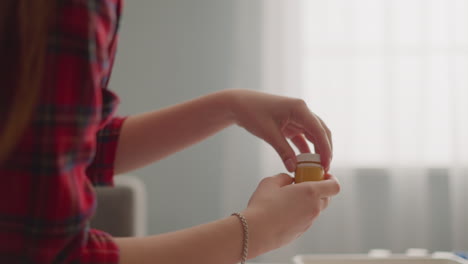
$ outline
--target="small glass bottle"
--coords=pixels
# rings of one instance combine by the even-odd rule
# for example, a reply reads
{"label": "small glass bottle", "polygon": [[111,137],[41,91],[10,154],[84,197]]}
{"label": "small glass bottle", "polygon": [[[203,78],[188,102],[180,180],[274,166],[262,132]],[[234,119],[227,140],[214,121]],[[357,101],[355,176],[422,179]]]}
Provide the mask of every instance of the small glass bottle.
{"label": "small glass bottle", "polygon": [[297,163],[295,173],[295,183],[300,183],[306,181],[319,181],[324,179],[324,170],[320,162],[320,154],[302,153],[297,156]]}

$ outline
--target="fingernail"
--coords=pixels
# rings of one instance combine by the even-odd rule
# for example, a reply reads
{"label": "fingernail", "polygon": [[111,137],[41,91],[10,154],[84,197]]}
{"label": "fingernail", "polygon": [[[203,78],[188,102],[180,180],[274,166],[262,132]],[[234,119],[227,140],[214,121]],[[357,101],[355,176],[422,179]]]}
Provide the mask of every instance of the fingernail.
{"label": "fingernail", "polygon": [[285,164],[287,169],[289,172],[293,172],[295,169],[295,161],[294,163],[293,159],[290,159],[286,160]]}
{"label": "fingernail", "polygon": [[331,157],[328,161],[328,165],[325,167],[325,171],[328,172],[330,168],[331,161]]}

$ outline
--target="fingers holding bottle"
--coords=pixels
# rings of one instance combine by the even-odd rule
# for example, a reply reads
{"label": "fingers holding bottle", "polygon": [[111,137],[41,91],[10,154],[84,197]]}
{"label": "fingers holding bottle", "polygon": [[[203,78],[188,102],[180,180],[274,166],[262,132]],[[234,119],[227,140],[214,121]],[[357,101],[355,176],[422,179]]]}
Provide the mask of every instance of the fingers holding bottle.
{"label": "fingers holding bottle", "polygon": [[263,179],[249,201],[248,207],[243,213],[247,219],[252,233],[251,239],[252,243],[252,256],[272,250],[287,244],[299,236],[309,228],[322,211],[327,208],[331,197],[337,194],[340,190],[339,182],[331,175],[325,180],[318,182],[307,182],[299,184],[292,184],[293,180],[288,174],[280,174],[275,176]]}
{"label": "fingers holding bottle", "polygon": [[323,121],[318,116],[311,112],[304,100],[300,99],[274,95],[250,90],[230,90],[228,93],[230,99],[228,105],[236,124],[244,128],[253,134],[269,143],[276,151],[281,158],[285,166],[289,172],[293,172],[296,167],[296,156],[294,151],[288,141],[289,138],[302,154],[311,152],[306,142],[309,141],[314,145],[316,152],[320,154],[322,158],[321,164],[327,172],[329,170],[332,154],[332,140],[330,130]]}

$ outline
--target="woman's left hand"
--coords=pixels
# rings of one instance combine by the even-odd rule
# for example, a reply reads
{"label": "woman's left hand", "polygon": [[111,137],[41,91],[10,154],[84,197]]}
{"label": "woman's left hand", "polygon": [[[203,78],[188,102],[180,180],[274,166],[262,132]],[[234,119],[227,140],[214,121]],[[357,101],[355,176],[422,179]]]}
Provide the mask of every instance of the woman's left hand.
{"label": "woman's left hand", "polygon": [[332,157],[332,142],[331,133],[327,126],[318,116],[311,112],[304,101],[300,99],[279,96],[248,90],[230,90],[231,96],[231,110],[236,123],[258,137],[269,143],[277,152],[283,161],[286,168],[290,172],[295,171],[296,161],[296,156],[294,151],[286,139],[291,140],[301,153],[306,153],[310,152],[306,139],[314,144],[315,151],[321,155],[321,162],[325,170],[328,171]]}

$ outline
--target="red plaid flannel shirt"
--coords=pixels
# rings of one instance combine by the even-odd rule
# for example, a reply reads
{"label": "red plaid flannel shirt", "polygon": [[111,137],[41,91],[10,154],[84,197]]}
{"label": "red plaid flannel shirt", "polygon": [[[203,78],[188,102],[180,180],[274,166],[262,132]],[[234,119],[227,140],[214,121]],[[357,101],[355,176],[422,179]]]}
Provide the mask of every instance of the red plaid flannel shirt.
{"label": "red plaid flannel shirt", "polygon": [[89,221],[96,208],[95,192],[92,185],[111,185],[113,178],[113,166],[120,129],[124,118],[111,117],[118,102],[117,98],[107,87],[116,48],[117,32],[121,10],[121,0],[57,0],[57,17],[49,31],[45,73],[38,104],[31,123],[10,158],[0,166],[0,263],[94,263],[118,263],[119,251],[111,236],[103,232],[89,228]]}

